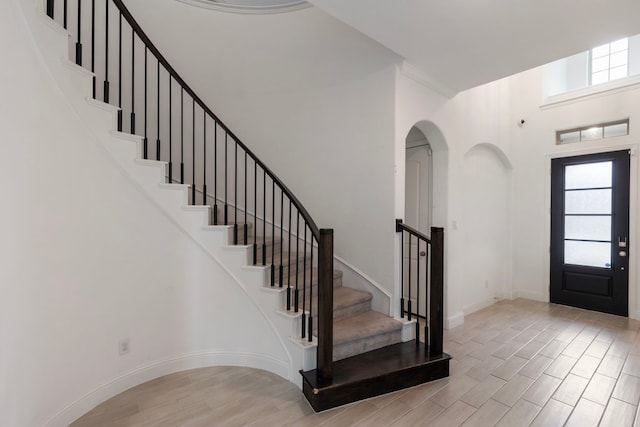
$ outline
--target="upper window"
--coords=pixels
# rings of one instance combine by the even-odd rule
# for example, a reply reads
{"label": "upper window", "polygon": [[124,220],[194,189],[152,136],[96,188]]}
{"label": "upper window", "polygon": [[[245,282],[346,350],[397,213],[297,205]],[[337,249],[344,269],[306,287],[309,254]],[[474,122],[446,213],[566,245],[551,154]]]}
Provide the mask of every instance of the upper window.
{"label": "upper window", "polygon": [[[569,99],[573,96],[583,96],[602,91],[630,85],[634,85],[640,82],[640,33],[633,36],[602,45],[586,51],[555,61],[544,66],[543,89],[543,97],[548,98],[567,93],[561,97],[557,98],[552,102],[558,102]],[[587,88],[591,88],[585,91],[577,92]]]}
{"label": "upper window", "polygon": [[628,135],[629,133],[629,118],[620,120],[575,128],[558,131],[556,133],[556,143],[559,145],[577,142]]}
{"label": "upper window", "polygon": [[599,46],[591,50],[591,72],[590,76],[591,80],[591,85],[595,85],[628,76],[628,60],[629,56],[628,52],[629,42],[629,38],[624,38],[611,43]]}

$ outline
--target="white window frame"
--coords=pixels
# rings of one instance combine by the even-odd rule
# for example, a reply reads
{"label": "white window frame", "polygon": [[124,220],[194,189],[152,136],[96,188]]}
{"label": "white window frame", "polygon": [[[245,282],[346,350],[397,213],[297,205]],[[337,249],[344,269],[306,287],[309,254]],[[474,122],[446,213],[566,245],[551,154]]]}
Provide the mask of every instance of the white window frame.
{"label": "white window frame", "polygon": [[[593,68],[594,59],[595,60],[607,57],[608,61],[608,65],[606,69],[600,70],[598,72],[607,71],[607,79],[594,84],[596,85],[623,78],[628,77],[629,73],[629,38],[627,37],[592,48],[589,52],[589,85],[594,86],[593,77],[594,75]],[[624,76],[620,76],[613,79],[611,77],[611,59],[612,55],[621,53],[626,52],[626,59],[624,65],[620,65],[613,67],[614,69],[618,68],[625,67],[625,72]],[[607,47],[608,53],[594,58],[594,51],[605,47]],[[624,49],[618,49],[612,52],[612,46],[618,44],[623,41],[626,41]]]}

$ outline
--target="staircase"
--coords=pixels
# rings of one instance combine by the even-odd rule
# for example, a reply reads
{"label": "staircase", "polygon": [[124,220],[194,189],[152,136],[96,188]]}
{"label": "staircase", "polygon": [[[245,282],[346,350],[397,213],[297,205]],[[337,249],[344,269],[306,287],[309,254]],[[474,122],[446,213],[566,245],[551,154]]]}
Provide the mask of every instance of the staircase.
{"label": "staircase", "polygon": [[[158,206],[219,261],[265,311],[292,357],[292,368],[301,373],[303,392],[315,410],[321,410],[448,376],[450,357],[442,352],[442,294],[432,294],[431,307],[412,310],[410,289],[407,310],[402,300],[402,319],[395,319],[372,310],[372,294],[343,284],[343,272],[333,269],[333,231],[318,228],[305,208],[291,192],[215,115],[171,67],[131,16],[121,0],[101,0],[89,2],[78,0],[46,0],[46,14],[72,34],[70,50],[76,65],[83,67],[77,89],[89,93],[90,114],[109,134],[109,150]],[[286,366],[265,367],[298,383]],[[419,315],[430,320],[430,339],[426,331],[421,341]],[[106,35],[95,35],[95,21],[103,23]],[[82,69],[75,66],[70,74]]]}

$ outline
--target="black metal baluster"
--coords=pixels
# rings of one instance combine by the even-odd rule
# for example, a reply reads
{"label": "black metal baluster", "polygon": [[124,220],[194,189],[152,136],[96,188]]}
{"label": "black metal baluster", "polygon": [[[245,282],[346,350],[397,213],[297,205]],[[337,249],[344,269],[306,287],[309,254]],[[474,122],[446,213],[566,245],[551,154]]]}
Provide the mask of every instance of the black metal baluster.
{"label": "black metal baluster", "polygon": [[228,134],[225,129],[225,134],[224,157],[224,214],[224,224],[228,226]]}
{"label": "black metal baluster", "polygon": [[68,2],[69,1],[65,0],[63,2],[63,28],[66,30],[68,27]]}
{"label": "black metal baluster", "polygon": [[195,100],[196,99],[192,98],[192,185],[191,189],[192,197],[192,205],[196,205],[196,188],[195,171],[196,167],[195,156],[195,135],[196,131],[195,124]]}
{"label": "black metal baluster", "polygon": [[119,109],[117,119],[117,131],[122,132],[123,119],[122,104],[122,14],[120,11],[119,16],[119,27],[118,54],[119,61],[118,74],[118,105]]}
{"label": "black metal baluster", "polygon": [[110,85],[108,77],[109,75],[109,4],[110,0],[105,0],[105,79],[103,83],[103,98],[105,103],[109,103],[110,96],[109,92],[110,90],[109,85]]}
{"label": "black metal baluster", "polygon": [[[157,129],[156,152],[156,160],[159,161],[161,156],[161,147],[160,126],[160,103],[161,95],[160,72],[160,62],[158,58],[157,67]],[[169,174],[171,169],[171,165],[169,163]]]}
{"label": "black metal baluster", "polygon": [[248,200],[248,175],[247,171],[248,163],[248,155],[246,149],[244,152],[244,215],[243,238],[243,244],[248,246],[248,229],[247,222]]}
{"label": "black metal baluster", "polygon": [[[310,295],[309,305],[308,330],[308,341],[310,342],[312,341],[313,325],[313,305],[312,274],[312,268],[310,268],[309,275],[309,297]],[[310,261],[310,265],[313,266],[313,237],[311,238]]]}
{"label": "black metal baluster", "polygon": [[181,86],[181,114],[180,112],[181,118],[181,127],[180,150],[180,183],[184,185],[184,169],[185,171],[184,164],[184,90]]}
{"label": "black metal baluster", "polygon": [[272,178],[272,215],[271,219],[272,225],[272,243],[271,276],[271,286],[273,287],[275,284],[275,225],[275,182]]}
{"label": "black metal baluster", "polygon": [[49,18],[54,19],[54,1],[52,0],[47,0],[46,5],[46,13]]}
{"label": "black metal baluster", "polygon": [[307,276],[306,271],[306,255],[307,233],[306,221],[303,225],[304,229],[303,260],[303,279],[302,283],[303,303],[302,326],[302,338],[305,339],[306,326],[307,310],[310,314],[311,308],[312,307],[306,308],[306,280]]}
{"label": "black metal baluster", "polygon": [[297,209],[296,231],[295,235],[296,243],[296,251],[295,260],[296,264],[295,269],[295,287],[294,296],[295,312],[298,313],[299,303],[299,265],[298,261],[299,247],[299,227],[300,213]]}
{"label": "black metal baluster", "polygon": [[288,234],[288,243],[287,247],[288,251],[288,264],[287,271],[288,269],[287,278],[287,311],[291,311],[291,231],[292,219],[291,215],[292,211],[292,203],[291,199],[289,199]]}
{"label": "black metal baluster", "polygon": [[257,161],[258,160],[254,159],[254,216],[254,229],[253,260],[253,264],[257,266],[257,228],[258,224],[257,219],[258,208],[257,203]]}
{"label": "black metal baluster", "polygon": [[266,197],[267,199],[266,190],[266,171],[267,170],[263,169],[263,217],[262,222],[263,222],[262,248],[262,265],[265,266],[266,264],[266,251],[267,247],[266,242]]}
{"label": "black metal baluster", "polygon": [[132,28],[131,46],[132,50],[131,57],[132,62],[131,63],[131,102],[130,125],[130,133],[135,135],[135,32]]}
{"label": "black metal baluster", "polygon": [[144,59],[144,127],[143,150],[143,158],[146,159],[148,158],[148,99],[148,49],[145,44]]}
{"label": "black metal baluster", "polygon": [[420,312],[419,308],[420,306],[419,302],[420,298],[420,243],[421,239],[416,235],[417,244],[416,259],[417,260],[416,265],[416,318],[416,329],[415,336],[416,346],[419,345],[420,335]]}
{"label": "black metal baluster", "polygon": [[207,205],[207,196],[206,173],[206,144],[207,140],[206,123],[206,119],[207,117],[205,108],[203,106],[203,163],[202,161],[203,167],[203,178],[202,193],[203,191],[202,206]]}
{"label": "black metal baluster", "polygon": [[281,195],[280,212],[280,254],[279,277],[279,287],[283,288],[283,280],[284,282],[283,273],[283,229],[284,207],[284,191],[281,187],[280,191]]}
{"label": "black metal baluster", "polygon": [[413,234],[409,233],[408,248],[409,252],[408,257],[408,299],[407,303],[408,319],[410,322],[412,319],[412,312],[411,289],[411,260],[412,250],[411,246],[412,240],[412,235]]}
{"label": "black metal baluster", "polygon": [[401,273],[400,277],[401,287],[401,299],[400,304],[401,318],[404,318],[405,310],[405,297],[404,299],[405,291],[404,268],[404,231],[400,228],[401,236]]}
{"label": "black metal baluster", "polygon": [[238,150],[238,144],[234,139],[234,226],[233,230],[234,240],[234,244],[238,244],[238,223],[237,219],[238,211]]}
{"label": "black metal baluster", "polygon": [[93,99],[96,99],[96,85],[95,64],[95,0],[91,0],[91,70],[94,75],[92,79],[92,89]]}
{"label": "black metal baluster", "polygon": [[218,121],[214,120],[214,164],[213,162],[214,168],[213,174],[214,176],[214,202],[213,209],[214,225],[218,224],[217,196],[217,182],[218,178],[217,169],[217,122]]}
{"label": "black metal baluster", "polygon": [[76,57],[76,64],[82,67],[82,54],[81,31],[81,8],[82,0],[78,0],[78,5],[77,28],[77,39],[75,47]]}
{"label": "black metal baluster", "polygon": [[169,98],[169,136],[168,134],[169,140],[169,164],[168,162],[169,170],[169,183],[173,183],[173,167],[172,156],[173,148],[172,150],[173,133],[172,128],[173,130],[172,107],[173,106],[172,99],[172,76],[169,72],[169,88],[168,92]]}

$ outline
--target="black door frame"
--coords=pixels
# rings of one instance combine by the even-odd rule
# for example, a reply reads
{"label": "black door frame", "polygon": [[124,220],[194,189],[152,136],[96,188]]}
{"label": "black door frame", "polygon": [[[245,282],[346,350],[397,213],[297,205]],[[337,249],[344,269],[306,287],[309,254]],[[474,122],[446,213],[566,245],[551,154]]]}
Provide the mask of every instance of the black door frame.
{"label": "black door frame", "polygon": [[[627,254],[626,261],[622,265],[617,257],[618,248],[615,241],[612,241],[612,254],[613,274],[621,274],[615,270],[624,267],[623,277],[626,274],[627,288],[624,292],[624,297],[627,302],[625,307],[615,307],[616,314],[627,316],[632,309],[635,315],[636,305],[635,301],[637,293],[635,289],[637,273],[634,268],[637,263],[634,249],[636,233],[635,227],[636,203],[635,193],[638,188],[634,178],[638,175],[634,162],[635,147],[631,146],[611,147],[606,149],[574,152],[548,157],[549,176],[550,178],[547,186],[549,206],[549,219],[547,231],[549,250],[547,260],[549,284],[549,300],[552,302],[565,303],[558,300],[558,293],[553,291],[551,284],[551,278],[553,274],[557,274],[558,264],[554,265],[552,258],[552,250],[557,252],[558,248],[551,248],[554,243],[551,236],[553,224],[552,212],[554,179],[551,175],[553,162],[564,158],[570,163],[574,157],[577,164],[589,161],[589,157],[595,158],[602,156],[604,161],[608,153],[613,154],[624,151],[629,152],[629,179],[620,191],[629,193],[629,221],[627,225],[627,237],[630,247],[626,248]],[[617,231],[612,231],[613,239],[616,240]],[[571,304],[579,308],[581,303]],[[619,181],[615,186],[621,186]],[[608,310],[600,310],[607,312],[612,312]]]}

